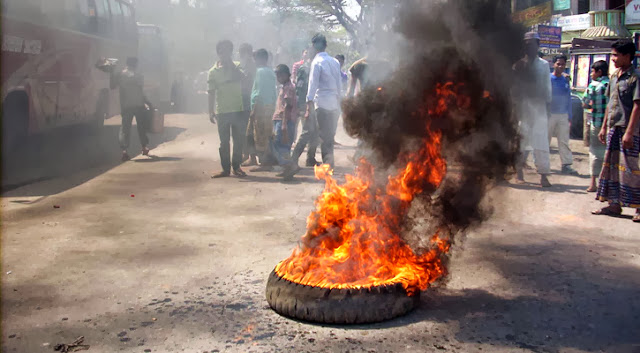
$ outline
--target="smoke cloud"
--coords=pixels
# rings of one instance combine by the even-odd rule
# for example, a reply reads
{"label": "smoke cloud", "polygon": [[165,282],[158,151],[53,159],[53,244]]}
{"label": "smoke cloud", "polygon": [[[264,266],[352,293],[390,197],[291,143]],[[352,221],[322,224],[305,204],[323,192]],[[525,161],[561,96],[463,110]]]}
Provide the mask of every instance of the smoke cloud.
{"label": "smoke cloud", "polygon": [[[452,0],[444,2],[405,1],[400,5],[395,26],[406,42],[406,48],[398,68],[390,78],[376,87],[367,88],[357,97],[343,103],[345,126],[349,134],[360,139],[372,152],[376,165],[384,169],[402,166],[402,156],[409,151],[414,151],[419,144],[432,138],[426,131],[441,131],[443,144],[442,153],[448,164],[447,177],[436,192],[434,185],[425,185],[425,192],[416,199],[409,217],[427,219],[433,229],[446,229],[451,235],[485,219],[492,211],[481,204],[488,189],[496,180],[503,179],[517,159],[519,142],[517,123],[512,113],[511,88],[513,84],[512,65],[520,57],[524,29],[512,23],[508,9],[496,0]],[[439,90],[452,91],[444,100],[446,111],[440,114],[423,113],[439,104],[433,100]],[[407,219],[405,226],[409,231],[416,226],[415,220]],[[431,236],[433,232],[424,232],[422,236]]]}

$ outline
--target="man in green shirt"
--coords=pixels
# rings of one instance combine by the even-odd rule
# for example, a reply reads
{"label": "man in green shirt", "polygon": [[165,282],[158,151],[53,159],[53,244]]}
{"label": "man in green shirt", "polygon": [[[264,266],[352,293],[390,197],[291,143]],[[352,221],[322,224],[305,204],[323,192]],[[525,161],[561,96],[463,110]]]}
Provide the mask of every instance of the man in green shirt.
{"label": "man in green shirt", "polygon": [[[246,174],[241,168],[243,150],[248,119],[243,102],[242,86],[245,76],[238,64],[232,60],[233,50],[233,43],[227,40],[217,42],[216,49],[219,59],[215,66],[210,69],[208,76],[209,110],[211,123],[218,124],[218,129],[220,140],[219,152],[223,171],[211,177],[215,178],[229,177],[233,166],[233,174],[244,178]],[[230,158],[230,141],[233,137],[233,156]]]}

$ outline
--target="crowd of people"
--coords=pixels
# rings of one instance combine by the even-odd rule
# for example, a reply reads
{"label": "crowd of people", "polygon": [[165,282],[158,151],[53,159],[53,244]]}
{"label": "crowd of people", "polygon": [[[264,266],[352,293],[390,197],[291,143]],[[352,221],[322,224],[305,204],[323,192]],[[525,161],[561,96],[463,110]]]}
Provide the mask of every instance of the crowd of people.
{"label": "crowd of people", "polygon": [[[632,63],[637,48],[632,41],[623,39],[612,44],[611,57],[616,69],[610,76],[608,64],[604,61],[596,61],[591,68],[591,82],[584,96],[584,106],[587,110],[589,129],[589,146],[591,183],[586,192],[596,192],[598,201],[608,202],[608,206],[591,212],[595,215],[620,216],[624,207],[636,208],[633,222],[640,222],[640,169],[639,165],[640,143],[640,92],[639,77]],[[534,162],[543,188],[552,186],[548,177],[551,172],[549,143],[553,137],[557,137],[561,166],[561,173],[569,175],[579,175],[572,167],[573,159],[569,143],[571,115],[571,91],[570,78],[565,72],[567,57],[560,54],[553,59],[553,73],[549,72],[549,63],[538,55],[540,38],[534,31],[525,35],[525,56],[513,66],[516,83],[513,94],[517,109],[516,113],[520,120],[522,158],[518,161],[516,181],[524,183],[524,173],[529,155],[533,152]]]}
{"label": "crowd of people", "polygon": [[[306,166],[317,166],[316,151],[320,146],[322,157],[322,163],[334,166],[334,145],[340,110],[341,101],[345,94],[348,76],[342,69],[345,59],[343,55],[331,56],[326,52],[327,40],[323,34],[317,34],[312,38],[310,47],[304,51],[302,60],[293,64],[291,68],[283,63],[274,69],[269,66],[269,52],[265,49],[254,50],[248,43],[239,47],[239,62],[233,62],[234,47],[232,41],[224,40],[217,43],[216,50],[218,60],[208,73],[209,113],[211,122],[217,125],[220,138],[220,156],[222,171],[211,177],[223,178],[233,175],[244,178],[247,174],[242,167],[255,167],[252,172],[272,171],[276,165],[282,167],[281,178],[290,179],[300,171],[299,159],[307,147]],[[296,137],[298,121],[302,122],[302,133]],[[232,141],[233,151],[229,148]]]}
{"label": "crowd of people", "polygon": [[[277,165],[282,168],[281,178],[290,179],[301,170],[299,159],[307,148],[305,167],[317,166],[316,151],[320,146],[323,164],[334,166],[334,145],[343,96],[354,96],[356,86],[365,87],[390,72],[390,65],[384,61],[358,60],[349,69],[351,79],[342,69],[346,58],[342,55],[330,56],[327,52],[327,38],[318,33],[312,38],[310,47],[303,52],[302,59],[290,67],[284,64],[271,69],[269,52],[265,49],[254,50],[246,43],[239,47],[239,62],[233,61],[234,47],[231,41],[221,40],[216,47],[218,60],[208,73],[207,78],[210,122],[217,124],[220,141],[219,151],[222,170],[211,177],[248,176],[243,167],[255,166],[251,171],[272,171]],[[632,63],[637,48],[631,40],[620,40],[612,44],[611,57],[616,69],[610,76],[606,61],[596,61],[591,68],[591,82],[583,98],[589,124],[590,184],[586,192],[597,192],[597,199],[610,205],[591,212],[596,215],[620,216],[623,207],[636,208],[633,222],[640,222],[640,92],[639,77]],[[577,176],[569,143],[572,112],[570,77],[565,73],[568,57],[561,55],[554,57],[552,73],[547,62],[539,56],[540,38],[536,32],[525,34],[525,56],[512,66],[516,83],[512,91],[521,133],[521,157],[516,166],[516,181],[524,184],[524,168],[530,168],[526,162],[532,154],[542,187],[551,187],[550,144],[553,137],[557,139],[562,174]],[[137,71],[137,60],[130,58],[125,69],[112,75],[112,88],[120,88],[123,123],[120,134],[123,161],[129,159],[127,152],[132,119],[139,119],[151,108],[142,91],[143,79]],[[144,129],[138,129],[144,154],[149,155],[148,142]],[[296,136],[299,121],[303,124],[300,136]]]}

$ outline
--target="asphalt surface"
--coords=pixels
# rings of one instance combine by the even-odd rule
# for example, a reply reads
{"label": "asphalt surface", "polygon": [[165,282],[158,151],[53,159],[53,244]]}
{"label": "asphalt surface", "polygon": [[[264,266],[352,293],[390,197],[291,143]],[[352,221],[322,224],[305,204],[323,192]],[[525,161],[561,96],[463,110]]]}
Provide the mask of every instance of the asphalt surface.
{"label": "asphalt surface", "polygon": [[[110,119],[102,133],[95,138],[72,129],[28,146],[13,161],[4,161],[2,209],[2,352],[51,352],[56,344],[72,342],[83,335],[90,352],[610,352],[640,353],[640,226],[631,222],[628,208],[622,218],[593,217],[589,211],[600,206],[586,190],[589,178],[552,175],[553,188],[543,189],[534,184],[518,185],[502,181],[487,195],[486,204],[494,209],[493,217],[458,239],[453,249],[447,282],[422,294],[420,308],[405,317],[379,324],[356,326],[328,326],[308,324],[281,317],[269,308],[263,295],[267,276],[278,262],[288,256],[305,229],[305,220],[323,186],[308,168],[292,182],[283,182],[272,173],[250,173],[250,177],[212,180],[209,174],[219,171],[217,130],[204,115],[168,115],[165,134],[153,137],[153,158],[139,157],[120,164],[116,135],[118,119]],[[337,152],[338,178],[348,172],[355,142],[339,131]],[[587,174],[588,154],[579,141],[572,141],[576,170]],[[558,154],[552,153],[552,169],[559,170]],[[536,175],[530,172],[525,179],[536,182]],[[134,143],[131,152],[140,148]]]}

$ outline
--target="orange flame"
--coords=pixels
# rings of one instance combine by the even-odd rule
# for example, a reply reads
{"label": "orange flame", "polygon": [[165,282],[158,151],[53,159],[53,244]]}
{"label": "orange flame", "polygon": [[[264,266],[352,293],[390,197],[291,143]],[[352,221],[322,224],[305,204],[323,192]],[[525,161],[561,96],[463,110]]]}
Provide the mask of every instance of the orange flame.
{"label": "orange flame", "polygon": [[[276,273],[287,280],[304,285],[335,289],[354,288],[367,288],[376,286],[402,284],[410,295],[428,288],[429,284],[447,274],[442,255],[449,251],[449,239],[437,233],[431,237],[429,250],[417,255],[400,235],[403,220],[415,196],[424,192],[434,192],[443,181],[447,169],[446,162],[441,155],[442,134],[428,127],[423,142],[418,150],[399,156],[404,165],[396,174],[389,177],[383,187],[374,181],[374,167],[362,158],[354,175],[346,175],[344,183],[340,184],[333,178],[333,172],[327,164],[315,168],[316,178],[325,180],[325,189],[315,202],[316,208],[308,218],[307,232],[291,256],[276,266]],[[433,99],[427,99],[426,106],[418,112],[436,117],[444,114],[451,105],[466,106],[469,98],[461,97],[456,93],[458,87],[451,83],[436,85]]]}

